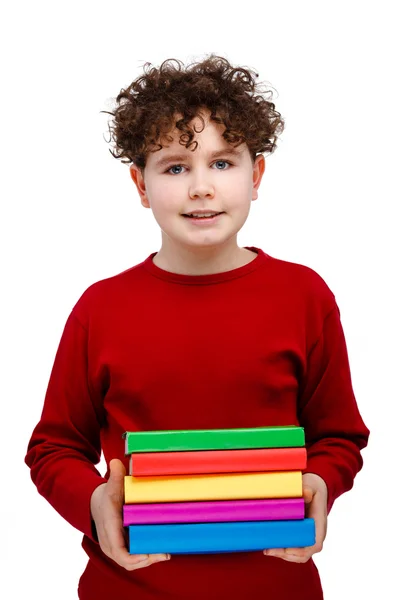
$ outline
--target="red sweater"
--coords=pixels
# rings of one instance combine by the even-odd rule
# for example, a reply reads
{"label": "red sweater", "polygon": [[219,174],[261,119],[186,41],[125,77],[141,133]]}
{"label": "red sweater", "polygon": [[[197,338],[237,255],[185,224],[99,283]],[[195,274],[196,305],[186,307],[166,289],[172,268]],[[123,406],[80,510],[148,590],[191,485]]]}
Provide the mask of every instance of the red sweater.
{"label": "red sweater", "polygon": [[92,284],[85,290],[68,316],[51,371],[42,416],[31,437],[25,461],[31,469],[31,476],[39,491],[68,522],[84,534],[82,544],[90,559],[80,580],[79,597],[83,600],[110,600],[116,598],[190,600],[319,600],[323,598],[318,571],[312,559],[301,565],[255,552],[202,555],[174,555],[171,560],[129,572],[104,555],[92,529],[89,500],[96,486],[106,481],[95,468],[103,449],[106,462],[118,457],[129,470],[122,435],[127,430],[234,428],[299,424],[305,428],[308,463],[306,471],[318,474],[325,480],[329,492],[328,511],[337,497],[350,489],[363,463],[360,450],[366,446],[370,434],[359,413],[352,386],[345,339],[334,294],[320,276],[308,267],[271,257],[257,247],[245,247],[258,255],[252,262],[230,271],[207,275],[175,275],[156,266],[152,260],[155,252],[141,263],[117,275]]}

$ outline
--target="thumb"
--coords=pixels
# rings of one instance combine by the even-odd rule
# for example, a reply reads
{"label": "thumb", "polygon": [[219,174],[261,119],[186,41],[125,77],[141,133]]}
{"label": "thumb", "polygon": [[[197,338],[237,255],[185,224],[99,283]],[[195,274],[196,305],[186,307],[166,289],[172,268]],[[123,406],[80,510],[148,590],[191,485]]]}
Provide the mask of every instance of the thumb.
{"label": "thumb", "polygon": [[313,499],[314,493],[313,489],[308,486],[304,486],[303,491],[303,496],[305,503],[306,504],[307,504],[311,503],[312,499]]}
{"label": "thumb", "polygon": [[120,489],[124,482],[124,478],[126,474],[126,470],[124,464],[118,459],[112,459],[109,464],[110,474],[109,472],[109,477],[108,481],[109,487],[116,489]]}

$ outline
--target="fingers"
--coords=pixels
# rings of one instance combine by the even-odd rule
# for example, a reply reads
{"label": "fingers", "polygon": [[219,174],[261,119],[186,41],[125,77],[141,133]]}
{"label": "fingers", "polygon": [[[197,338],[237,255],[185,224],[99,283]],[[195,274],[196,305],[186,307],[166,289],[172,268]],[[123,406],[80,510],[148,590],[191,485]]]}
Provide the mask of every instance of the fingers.
{"label": "fingers", "polygon": [[321,551],[323,546],[323,542],[325,534],[323,532],[326,528],[326,521],[318,519],[315,520],[316,534],[316,542],[314,545],[300,548],[279,548],[267,549],[263,551],[263,555],[276,557],[291,562],[296,562],[303,563],[308,561],[312,555]]}
{"label": "fingers", "polygon": [[[133,568],[127,568],[127,570],[133,570],[139,568],[147,567],[153,564],[170,560],[171,556],[170,554],[149,554],[147,559],[140,559]],[[147,555],[128,555],[135,559],[137,556],[141,557]]]}
{"label": "fingers", "polygon": [[314,493],[309,487],[304,487],[304,497],[305,501],[311,494],[311,499],[307,507],[307,518],[313,518],[315,523],[315,531],[316,533],[314,545],[301,548],[276,548],[264,550],[263,553],[267,556],[280,558],[289,562],[305,563],[310,559],[312,555],[321,551],[326,534],[327,526],[326,501],[322,494],[318,492]]}
{"label": "fingers", "polygon": [[93,493],[91,503],[92,515],[95,522],[99,544],[103,552],[116,563],[127,570],[133,570],[146,567],[156,563],[170,559],[170,555],[165,553],[136,555],[129,553],[126,547],[128,543],[122,517],[122,508],[124,500],[124,480],[126,473],[124,464],[118,459],[112,459],[109,466],[110,470],[109,478],[106,484],[103,484]]}
{"label": "fingers", "polygon": [[306,518],[313,518],[315,523],[315,545],[302,548],[279,548],[267,549],[263,551],[264,555],[272,557],[280,558],[289,562],[303,563],[308,561],[312,555],[322,550],[324,540],[325,540],[327,529],[327,491],[326,484],[322,478],[314,474],[305,474],[303,477],[303,496],[306,507]]}
{"label": "fingers", "polygon": [[165,554],[133,555],[129,554],[126,549],[122,550],[117,553],[117,555],[110,556],[114,561],[122,567],[129,571],[147,567],[158,562],[162,562],[170,559],[170,555]]}
{"label": "fingers", "polygon": [[265,550],[262,552],[267,556],[279,558],[285,560],[289,562],[304,563],[308,561],[314,553],[312,550],[313,547],[307,547],[305,548],[277,548]]}
{"label": "fingers", "polygon": [[168,554],[154,554],[132,555],[128,553],[126,549],[121,549],[116,556],[110,557],[121,566],[127,570],[130,571],[142,568],[147,567],[158,562],[163,562],[170,559],[172,557]]}
{"label": "fingers", "polygon": [[138,568],[142,568],[163,560],[168,560],[169,555],[165,554],[153,554],[133,555],[128,552],[126,546],[125,531],[122,524],[122,519],[119,513],[112,515],[108,513],[108,519],[104,522],[103,529],[99,537],[100,544],[103,552],[119,565],[128,570],[133,570]]}
{"label": "fingers", "polygon": [[107,541],[107,546],[103,550],[110,558],[122,567],[128,570],[132,570],[149,566],[157,562],[169,560],[170,556],[171,555],[162,553],[158,554],[145,554],[139,555],[135,554],[131,554],[126,550],[124,531],[117,519],[108,521],[104,531],[105,537]]}

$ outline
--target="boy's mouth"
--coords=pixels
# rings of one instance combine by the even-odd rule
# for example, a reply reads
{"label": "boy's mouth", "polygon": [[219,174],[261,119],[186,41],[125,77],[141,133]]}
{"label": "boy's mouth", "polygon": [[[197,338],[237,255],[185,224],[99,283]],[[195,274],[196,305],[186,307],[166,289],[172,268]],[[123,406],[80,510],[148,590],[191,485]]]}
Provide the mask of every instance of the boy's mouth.
{"label": "boy's mouth", "polygon": [[182,216],[193,221],[198,222],[202,221],[203,222],[211,222],[215,221],[223,214],[224,214],[222,211],[221,213],[217,213],[211,216],[199,216],[184,214]]}

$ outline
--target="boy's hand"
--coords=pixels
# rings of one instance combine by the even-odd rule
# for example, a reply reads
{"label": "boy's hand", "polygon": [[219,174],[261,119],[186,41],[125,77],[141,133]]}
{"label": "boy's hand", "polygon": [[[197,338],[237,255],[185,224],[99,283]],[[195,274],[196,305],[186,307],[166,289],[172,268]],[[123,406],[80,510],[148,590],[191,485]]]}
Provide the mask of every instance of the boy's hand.
{"label": "boy's hand", "polygon": [[122,513],[124,501],[124,479],[126,471],[122,461],[113,458],[110,462],[110,476],[108,481],[98,486],[91,495],[90,506],[91,513],[95,524],[100,547],[104,553],[118,564],[129,571],[149,566],[154,563],[170,559],[170,554],[149,554],[139,555],[129,554],[126,548],[125,531],[123,526]]}
{"label": "boy's hand", "polygon": [[308,561],[314,553],[321,552],[327,531],[327,497],[328,495],[326,483],[321,477],[313,473],[307,473],[302,475],[303,483],[303,495],[306,506],[306,518],[312,518],[315,520],[316,536],[316,541],[315,545],[303,548],[277,548],[265,550],[262,552],[268,556],[278,557],[290,562],[304,563]]}

